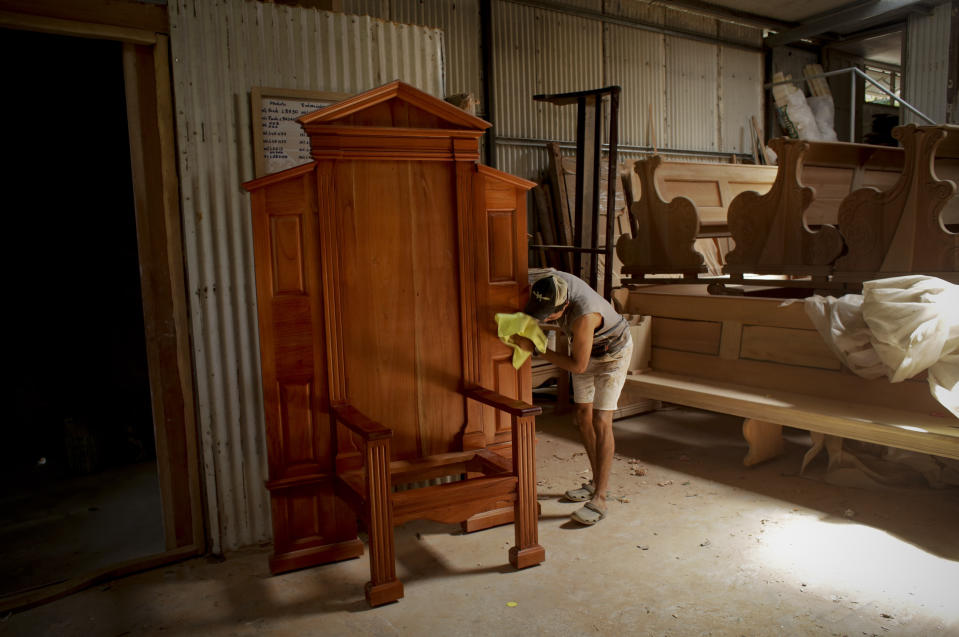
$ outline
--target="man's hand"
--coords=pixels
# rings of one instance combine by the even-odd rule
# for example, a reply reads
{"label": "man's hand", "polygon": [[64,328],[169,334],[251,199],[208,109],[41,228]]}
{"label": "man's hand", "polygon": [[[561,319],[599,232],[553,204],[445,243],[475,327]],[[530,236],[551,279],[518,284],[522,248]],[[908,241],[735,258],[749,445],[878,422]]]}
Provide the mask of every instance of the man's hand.
{"label": "man's hand", "polygon": [[535,345],[531,340],[525,337],[518,335],[513,335],[511,338],[511,342],[519,347],[524,350],[531,353],[536,353]]}

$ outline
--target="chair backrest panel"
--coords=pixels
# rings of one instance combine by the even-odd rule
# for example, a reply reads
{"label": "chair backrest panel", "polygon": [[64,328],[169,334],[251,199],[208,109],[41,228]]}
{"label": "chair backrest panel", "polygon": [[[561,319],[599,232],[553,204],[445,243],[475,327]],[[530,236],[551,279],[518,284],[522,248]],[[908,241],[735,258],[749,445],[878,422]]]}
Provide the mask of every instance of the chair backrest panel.
{"label": "chair backrest panel", "polygon": [[338,215],[340,313],[348,401],[362,413],[393,428],[393,459],[404,459],[454,450],[454,439],[466,423],[465,400],[459,392],[463,372],[460,300],[456,216],[455,167],[453,162],[338,161],[335,168],[335,209]]}

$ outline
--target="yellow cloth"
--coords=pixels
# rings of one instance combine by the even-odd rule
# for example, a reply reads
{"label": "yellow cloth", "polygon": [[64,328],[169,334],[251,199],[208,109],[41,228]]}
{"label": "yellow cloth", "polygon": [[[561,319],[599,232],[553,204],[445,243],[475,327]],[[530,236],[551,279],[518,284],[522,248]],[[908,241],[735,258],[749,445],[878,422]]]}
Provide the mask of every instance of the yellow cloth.
{"label": "yellow cloth", "polygon": [[519,369],[532,354],[511,342],[511,337],[516,334],[530,339],[540,353],[546,352],[547,339],[546,335],[540,327],[536,319],[522,312],[518,312],[513,314],[497,313],[494,317],[498,327],[498,336],[502,342],[514,349],[512,363],[515,369]]}

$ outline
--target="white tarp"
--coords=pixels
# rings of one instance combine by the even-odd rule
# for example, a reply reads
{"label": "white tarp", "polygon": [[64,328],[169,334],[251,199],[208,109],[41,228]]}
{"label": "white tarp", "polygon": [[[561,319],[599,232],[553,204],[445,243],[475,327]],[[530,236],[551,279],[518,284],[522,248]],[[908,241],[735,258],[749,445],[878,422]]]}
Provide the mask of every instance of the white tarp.
{"label": "white tarp", "polygon": [[934,397],[954,415],[959,418],[959,287],[937,278],[919,274],[864,282],[862,295],[846,295],[840,298],[813,296],[805,300],[805,311],[828,344],[850,370],[865,378],[887,377],[892,382],[900,382],[926,370],[930,389]]}

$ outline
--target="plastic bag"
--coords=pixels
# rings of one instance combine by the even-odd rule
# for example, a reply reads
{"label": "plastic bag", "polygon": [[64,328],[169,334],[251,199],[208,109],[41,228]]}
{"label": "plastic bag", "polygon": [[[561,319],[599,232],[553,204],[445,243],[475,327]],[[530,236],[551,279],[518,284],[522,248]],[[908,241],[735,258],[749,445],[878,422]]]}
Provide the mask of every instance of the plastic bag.
{"label": "plastic bag", "polygon": [[802,91],[795,87],[787,86],[787,116],[794,126],[799,138],[812,141],[822,141],[823,139],[814,115],[808,104]]}
{"label": "plastic bag", "polygon": [[834,129],[834,117],[835,109],[832,95],[808,96],[806,102],[812,112],[823,141],[838,141],[837,135]]}

